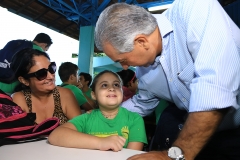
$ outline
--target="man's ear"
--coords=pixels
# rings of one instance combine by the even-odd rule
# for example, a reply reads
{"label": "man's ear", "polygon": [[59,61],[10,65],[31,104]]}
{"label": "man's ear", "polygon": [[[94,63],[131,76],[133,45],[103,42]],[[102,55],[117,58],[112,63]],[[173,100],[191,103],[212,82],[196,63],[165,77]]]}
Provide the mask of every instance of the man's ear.
{"label": "man's ear", "polygon": [[86,84],[89,84],[89,81],[84,81],[88,83]]}
{"label": "man's ear", "polygon": [[29,86],[29,81],[25,79],[21,76],[19,78],[18,76],[18,80],[21,81],[19,82],[27,86]]}
{"label": "man's ear", "polygon": [[72,73],[69,78],[71,80],[73,80],[74,76],[75,77]]}
{"label": "man's ear", "polygon": [[94,92],[92,90],[91,92],[91,96],[93,100],[96,100],[96,97]]}
{"label": "man's ear", "polygon": [[134,45],[136,46],[143,47],[143,48],[148,50],[149,46],[149,42],[147,37],[144,35],[137,35],[134,40]]}

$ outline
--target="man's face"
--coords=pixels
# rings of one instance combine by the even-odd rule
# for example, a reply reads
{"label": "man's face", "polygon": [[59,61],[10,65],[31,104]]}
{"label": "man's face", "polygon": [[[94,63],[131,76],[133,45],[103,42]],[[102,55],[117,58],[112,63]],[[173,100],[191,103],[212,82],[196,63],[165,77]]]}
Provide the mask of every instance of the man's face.
{"label": "man's face", "polygon": [[161,38],[159,32],[159,30],[155,30],[152,34],[148,36],[144,35],[139,35],[135,37],[134,42],[134,48],[131,52],[119,53],[110,43],[106,42],[103,45],[103,50],[106,55],[110,57],[113,61],[118,62],[122,65],[123,69],[127,69],[130,66],[142,66],[146,67],[154,63],[156,56],[161,53],[162,47],[162,43]]}
{"label": "man's face", "polygon": [[79,80],[83,86],[87,85],[88,81],[85,81],[85,80],[84,76],[80,75],[82,76],[79,76]]}
{"label": "man's face", "polygon": [[46,43],[44,46],[43,44],[42,50],[43,48],[44,52],[48,51],[48,50],[50,46],[49,47]]}
{"label": "man's face", "polygon": [[76,72],[76,73],[71,76],[71,81],[72,85],[73,85],[77,86],[79,81],[79,79],[77,71]]}
{"label": "man's face", "polygon": [[135,48],[130,52],[120,53],[116,51],[116,49],[110,44],[108,43],[104,45],[103,50],[106,55],[110,57],[113,61],[118,62],[122,65],[123,69],[128,69],[129,66],[147,66],[151,65],[154,61],[155,59],[155,55],[152,54],[147,51],[137,47]]}

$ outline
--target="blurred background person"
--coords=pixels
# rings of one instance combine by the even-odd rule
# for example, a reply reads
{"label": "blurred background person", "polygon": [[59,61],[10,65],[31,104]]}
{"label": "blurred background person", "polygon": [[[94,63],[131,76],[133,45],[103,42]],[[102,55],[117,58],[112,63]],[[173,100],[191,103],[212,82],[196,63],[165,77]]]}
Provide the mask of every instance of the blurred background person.
{"label": "blurred background person", "polygon": [[[79,77],[79,81],[81,84],[80,86],[79,84],[79,86],[83,93],[85,97],[92,106],[94,106],[95,109],[96,105],[96,104],[95,100],[92,99],[91,94],[92,89],[90,87],[92,81],[92,77],[89,73],[81,72],[80,71]],[[82,85],[82,88],[81,86]]]}
{"label": "blurred background person", "polygon": [[65,62],[61,64],[58,71],[59,76],[63,83],[59,86],[70,89],[73,93],[74,94],[79,106],[82,110],[87,111],[95,108],[93,107],[95,106],[91,106],[90,104],[83,94],[80,88],[82,88],[82,84],[80,83],[79,82],[78,71],[79,69],[77,65],[71,62]]}
{"label": "blurred background person", "polygon": [[123,87],[122,85],[123,91],[123,102],[130,98],[136,94],[138,90],[138,81],[136,77],[136,75],[134,71],[130,69],[126,69],[128,70],[122,70],[116,73],[121,77],[121,78],[123,82]]}

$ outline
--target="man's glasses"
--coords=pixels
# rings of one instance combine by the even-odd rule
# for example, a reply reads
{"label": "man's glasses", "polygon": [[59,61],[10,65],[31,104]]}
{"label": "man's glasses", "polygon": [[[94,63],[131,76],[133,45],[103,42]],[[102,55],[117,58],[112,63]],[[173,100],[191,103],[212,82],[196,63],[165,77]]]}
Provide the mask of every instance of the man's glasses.
{"label": "man's glasses", "polygon": [[46,69],[44,68],[32,73],[30,73],[24,76],[24,78],[28,78],[35,77],[40,81],[46,79],[48,72],[48,71],[52,74],[54,74],[56,71],[56,64],[55,62],[51,62],[48,68],[49,69]]}

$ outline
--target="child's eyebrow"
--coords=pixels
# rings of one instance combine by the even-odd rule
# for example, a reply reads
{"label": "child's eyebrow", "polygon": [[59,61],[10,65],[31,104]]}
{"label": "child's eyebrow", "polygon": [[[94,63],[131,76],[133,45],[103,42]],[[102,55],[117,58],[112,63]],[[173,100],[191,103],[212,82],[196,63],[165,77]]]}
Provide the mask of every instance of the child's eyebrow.
{"label": "child's eyebrow", "polygon": [[108,81],[103,81],[98,84],[106,83]]}
{"label": "child's eyebrow", "polygon": [[[99,83],[100,85],[104,83],[110,83],[107,81],[103,81]],[[118,80],[114,80],[113,83],[117,83],[115,82],[120,83],[120,81]]]}

